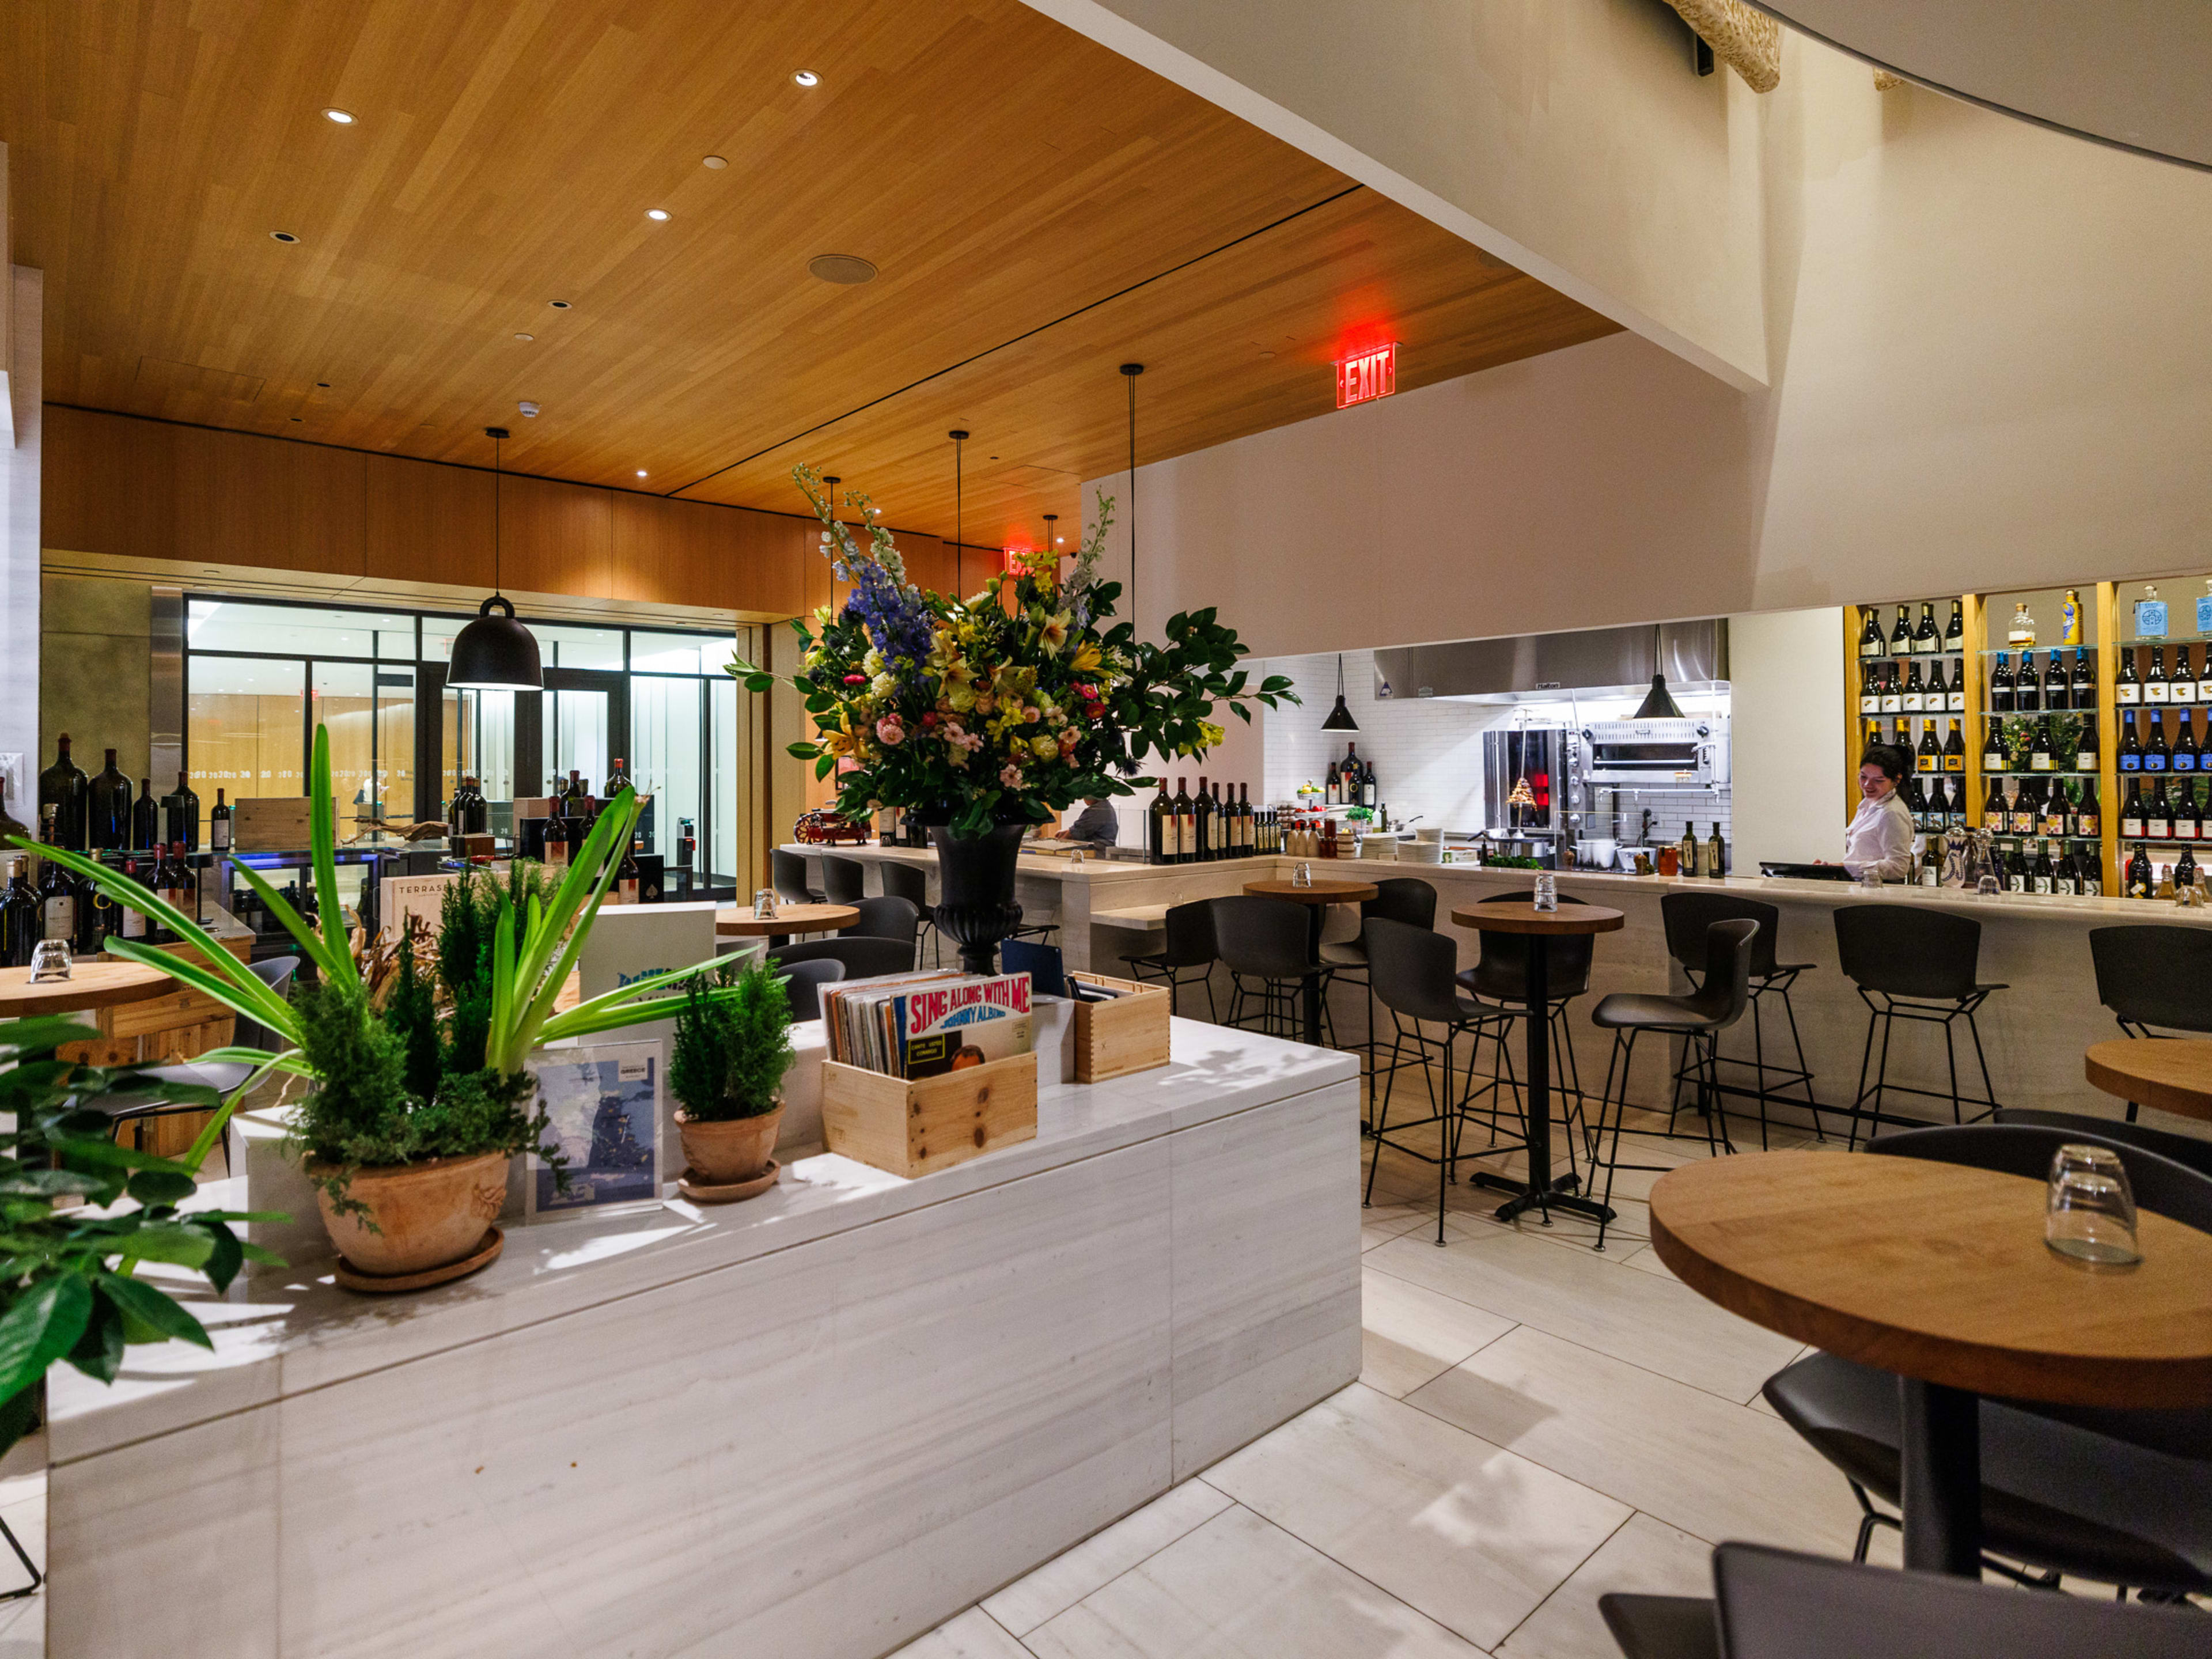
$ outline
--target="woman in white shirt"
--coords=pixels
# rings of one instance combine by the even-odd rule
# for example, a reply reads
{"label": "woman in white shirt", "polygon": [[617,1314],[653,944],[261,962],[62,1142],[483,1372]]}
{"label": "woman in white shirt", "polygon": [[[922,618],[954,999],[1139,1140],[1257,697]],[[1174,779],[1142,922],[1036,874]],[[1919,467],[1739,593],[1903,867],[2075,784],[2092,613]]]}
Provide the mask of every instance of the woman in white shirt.
{"label": "woman in white shirt", "polygon": [[1897,792],[1899,785],[1911,761],[1899,748],[1884,744],[1869,744],[1863,754],[1859,774],[1862,800],[1845,835],[1843,865],[1855,879],[1872,870],[1882,881],[1906,881],[1911,874],[1914,833],[1911,812]]}

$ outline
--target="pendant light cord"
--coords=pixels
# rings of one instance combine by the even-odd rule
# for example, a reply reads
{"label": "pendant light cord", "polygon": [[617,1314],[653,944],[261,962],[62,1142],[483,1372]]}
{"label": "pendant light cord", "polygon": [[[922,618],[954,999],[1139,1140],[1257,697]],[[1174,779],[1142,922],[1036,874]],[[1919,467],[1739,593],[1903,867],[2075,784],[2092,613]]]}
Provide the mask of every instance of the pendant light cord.
{"label": "pendant light cord", "polygon": [[502,474],[501,462],[501,439],[495,435],[495,596],[501,595],[501,502]]}
{"label": "pendant light cord", "polygon": [[965,430],[956,429],[947,433],[956,445],[956,598],[964,598],[964,517],[963,495],[963,446],[969,434]]}
{"label": "pendant light cord", "polygon": [[1136,377],[1145,371],[1142,363],[1124,363],[1120,368],[1127,383],[1127,453],[1129,483],[1129,526],[1131,564],[1129,593],[1133,634],[1141,638],[1141,621],[1138,601],[1137,564],[1136,403],[1135,398]]}

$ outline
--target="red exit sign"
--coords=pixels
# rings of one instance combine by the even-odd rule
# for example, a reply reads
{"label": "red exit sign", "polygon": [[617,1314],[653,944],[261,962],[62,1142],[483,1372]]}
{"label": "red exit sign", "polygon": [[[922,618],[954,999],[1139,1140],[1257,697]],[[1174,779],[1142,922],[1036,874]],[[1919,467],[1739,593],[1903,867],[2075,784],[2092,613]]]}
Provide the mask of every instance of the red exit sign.
{"label": "red exit sign", "polygon": [[1392,343],[1342,358],[1337,363],[1337,407],[1341,408],[1391,395],[1395,390],[1397,343]]}

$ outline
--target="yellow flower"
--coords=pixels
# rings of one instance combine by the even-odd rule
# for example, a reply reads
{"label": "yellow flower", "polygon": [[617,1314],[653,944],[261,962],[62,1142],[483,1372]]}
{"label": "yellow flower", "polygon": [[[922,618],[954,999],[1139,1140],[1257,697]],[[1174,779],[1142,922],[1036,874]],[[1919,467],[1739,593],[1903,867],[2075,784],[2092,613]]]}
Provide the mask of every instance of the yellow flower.
{"label": "yellow flower", "polygon": [[1040,642],[1048,653],[1056,654],[1066,644],[1072,619],[1071,612],[1060,612],[1045,620],[1040,632]]}
{"label": "yellow flower", "polygon": [[1209,749],[1219,745],[1225,738],[1224,727],[1211,722],[1200,721],[1200,726],[1203,740],[1203,746]]}
{"label": "yellow flower", "polygon": [[946,692],[944,699],[951,709],[964,714],[975,708],[978,700],[975,693],[965,684],[956,684]]}
{"label": "yellow flower", "polygon": [[1054,758],[1058,754],[1060,744],[1055,738],[1041,735],[1032,739],[1030,745],[1033,753],[1041,760]]}
{"label": "yellow flower", "polygon": [[866,652],[862,661],[860,671],[872,677],[883,675],[885,668],[885,663],[878,650],[872,647]]}
{"label": "yellow flower", "polygon": [[1102,665],[1102,653],[1095,641],[1085,641],[1077,650],[1071,660],[1070,666],[1074,672],[1084,672],[1097,669]]}
{"label": "yellow flower", "polygon": [[871,690],[879,697],[890,697],[897,690],[897,680],[888,672],[877,672],[871,684]]}

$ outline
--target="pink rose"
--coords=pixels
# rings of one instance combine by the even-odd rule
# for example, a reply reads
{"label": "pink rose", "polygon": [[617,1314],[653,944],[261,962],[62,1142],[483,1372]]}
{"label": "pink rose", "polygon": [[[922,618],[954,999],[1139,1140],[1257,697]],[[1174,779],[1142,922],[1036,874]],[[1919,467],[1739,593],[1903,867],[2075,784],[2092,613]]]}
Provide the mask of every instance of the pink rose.
{"label": "pink rose", "polygon": [[887,746],[895,746],[902,742],[905,733],[896,716],[888,716],[878,720],[875,729],[878,740]]}

